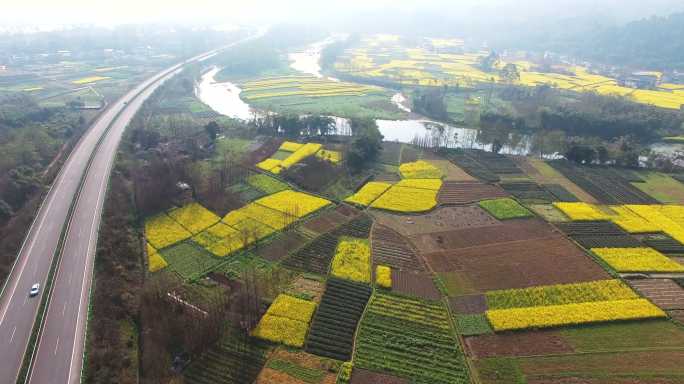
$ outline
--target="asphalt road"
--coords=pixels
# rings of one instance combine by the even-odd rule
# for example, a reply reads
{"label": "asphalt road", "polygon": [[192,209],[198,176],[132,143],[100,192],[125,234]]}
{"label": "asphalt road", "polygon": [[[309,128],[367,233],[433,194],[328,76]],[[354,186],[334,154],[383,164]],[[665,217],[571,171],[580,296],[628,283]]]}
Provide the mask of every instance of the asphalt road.
{"label": "asphalt road", "polygon": [[[45,283],[62,234],[66,230],[59,266],[54,277],[54,287],[29,376],[32,383],[78,383],[80,379],[91,278],[99,225],[110,172],[120,140],[125,128],[142,104],[163,81],[180,71],[185,63],[206,59],[217,51],[210,51],[169,68],[150,78],[110,105],[81,138],[62,167],[38,212],[19,253],[18,258],[3,290],[0,302],[0,383],[14,384],[19,373],[42,297],[46,291]],[[28,297],[29,288],[36,283],[41,283],[41,293],[35,297]],[[69,210],[73,200],[77,199],[71,217]]]}

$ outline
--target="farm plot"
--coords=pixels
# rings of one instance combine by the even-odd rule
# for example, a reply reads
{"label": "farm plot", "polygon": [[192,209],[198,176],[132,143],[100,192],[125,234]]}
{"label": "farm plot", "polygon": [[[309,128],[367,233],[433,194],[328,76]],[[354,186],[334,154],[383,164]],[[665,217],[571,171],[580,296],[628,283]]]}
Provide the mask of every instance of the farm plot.
{"label": "farm plot", "polygon": [[315,276],[303,274],[297,277],[292,283],[291,287],[285,292],[290,294],[291,296],[309,299],[319,305],[325,289],[325,281],[321,278]]}
{"label": "farm plot", "polygon": [[473,177],[482,181],[491,183],[500,181],[499,175],[498,176],[483,165],[473,159],[460,150],[449,150],[445,153],[445,157],[450,161]]}
{"label": "farm plot", "polygon": [[465,150],[466,155],[486,168],[490,172],[498,176],[515,177],[523,177],[524,173],[510,157],[497,153],[474,149]]}
{"label": "farm plot", "polygon": [[429,253],[425,255],[427,261],[436,272],[458,271],[461,275],[476,292],[501,289],[520,288],[542,285],[563,284],[606,279],[610,276],[596,263],[573,244],[561,237],[524,240]]}
{"label": "farm plot", "polygon": [[254,381],[265,363],[268,346],[264,343],[250,338],[245,342],[238,342],[235,338],[227,336],[216,345],[196,359],[184,370],[183,376],[187,384],[211,384],[216,383],[237,384],[250,383]]}
{"label": "farm plot", "polygon": [[284,294],[280,294],[269,307],[265,314],[260,320],[256,328],[252,331],[252,335],[261,339],[283,344],[294,347],[303,347],[310,322],[316,308],[316,303],[297,298]]}
{"label": "farm plot", "polygon": [[371,293],[370,286],[345,280],[338,279],[330,277],[327,283],[326,289],[313,321],[306,345],[306,351],[313,354],[344,361],[350,360],[353,348],[354,336],[357,326]]}
{"label": "farm plot", "polygon": [[194,235],[211,226],[219,222],[221,218],[198,203],[191,203],[182,207],[173,209],[168,212],[169,216]]}
{"label": "farm plot", "polygon": [[448,207],[440,207],[428,213],[418,215],[404,216],[378,211],[370,212],[378,223],[390,228],[399,233],[406,236],[453,230],[488,226],[501,224],[478,206],[450,206]]}
{"label": "farm plot", "polygon": [[391,292],[406,296],[410,296],[433,301],[441,300],[441,294],[437,289],[433,280],[431,274],[427,273],[410,271],[404,271],[392,269],[392,283]]}
{"label": "farm plot", "polygon": [[639,247],[633,247],[631,248],[592,248],[591,251],[599,257],[617,272],[642,272],[646,273],[653,272],[661,272],[665,273],[672,272],[684,272],[684,266],[669,258],[657,251],[651,248]]}
{"label": "farm plot", "polygon": [[496,225],[481,227],[430,233],[408,236],[412,243],[420,253],[440,251],[462,248],[469,248],[498,243],[521,241],[537,239],[541,239],[559,236],[554,228],[540,220],[536,219],[511,219]]}
{"label": "farm plot", "polygon": [[159,250],[186,239],[192,236],[192,233],[187,230],[165,213],[161,213],[153,217],[146,219],[145,224],[145,236],[147,241],[155,248]]}
{"label": "farm plot", "polygon": [[538,202],[539,203],[546,203],[558,200],[555,196],[537,183],[529,181],[517,181],[515,182],[501,182],[499,184],[504,190],[518,199],[522,200]]}
{"label": "farm plot", "polygon": [[308,241],[305,237],[294,231],[289,231],[283,233],[263,247],[259,247],[256,251],[255,254],[264,259],[274,262],[283,258],[302,247]]}
{"label": "farm plot", "polygon": [[[546,162],[540,159],[529,157],[518,156],[514,158],[519,166],[527,175],[538,183],[541,184],[561,201],[566,201],[570,202],[577,201],[581,201],[589,203],[597,203],[596,199],[564,176]],[[552,186],[557,184],[569,192],[569,193],[574,196],[579,200],[571,200],[560,190]]]}
{"label": "farm plot", "polygon": [[481,201],[479,200],[507,197],[509,194],[499,187],[493,185],[476,182],[467,182],[445,181],[442,186],[437,198],[440,205],[461,205]]}
{"label": "farm plot", "polygon": [[221,261],[199,245],[191,241],[186,241],[173,245],[159,252],[169,265],[169,268],[186,280],[190,280],[195,279],[217,266]]}
{"label": "farm plot", "polygon": [[371,205],[372,208],[382,209],[390,211],[403,212],[409,213],[429,211],[437,205],[437,190],[408,187],[403,187],[398,185],[394,185],[374,201]]}
{"label": "farm plot", "polygon": [[407,378],[416,383],[469,383],[468,372],[463,357],[453,334],[446,309],[439,303],[433,303],[386,294],[376,293],[371,299],[369,306],[361,323],[357,338],[354,362],[357,367],[374,371],[385,372],[398,376]]}
{"label": "farm plot", "polygon": [[662,233],[655,233],[651,234],[645,234],[639,237],[642,242],[646,245],[660,252],[668,255],[673,254],[677,255],[680,254],[684,254],[684,245],[666,234]]}
{"label": "farm plot", "polygon": [[401,235],[389,228],[377,224],[373,226],[371,240],[373,265],[386,265],[392,267],[393,270],[399,269],[422,270],[426,270],[422,262],[411,246]]}
{"label": "farm plot", "polygon": [[388,190],[393,184],[386,182],[367,182],[362,188],[352,195],[346,198],[345,201],[350,203],[357,204],[363,206],[367,206],[371,205],[374,201]]}
{"label": "farm plot", "polygon": [[469,295],[463,295],[451,297],[448,299],[450,307],[454,313],[462,315],[484,314],[484,312],[488,309],[486,297],[484,294],[473,294]]}
{"label": "farm plot", "polygon": [[395,166],[399,166],[401,158],[400,160],[402,150],[405,144],[401,143],[391,142],[382,142],[382,150],[379,155],[378,162]]}
{"label": "farm plot", "polygon": [[293,384],[297,383],[326,384],[331,384],[335,383],[336,377],[336,367],[325,360],[304,352],[296,351],[289,351],[285,349],[278,349],[270,356],[269,360],[259,375],[255,384]]}
{"label": "farm plot", "polygon": [[579,202],[580,200],[572,193],[566,189],[566,188],[559,184],[543,184],[542,187],[552,195],[555,199],[550,201],[573,202]]}
{"label": "farm plot", "polygon": [[292,254],[283,261],[283,265],[296,269],[323,275],[327,274],[339,240],[331,234],[327,233],[318,237]]}
{"label": "farm plot", "polygon": [[599,201],[606,204],[657,204],[658,201],[632,185],[629,181],[610,170],[600,168],[586,167],[578,167],[564,161],[556,161],[548,163],[578,186],[593,196]]}
{"label": "farm plot", "polygon": [[282,97],[294,96],[317,97],[344,96],[359,96],[371,93],[377,93],[382,91],[379,88],[350,83],[332,81],[330,80],[306,76],[288,76],[282,77],[265,78],[246,82],[242,84],[243,90],[240,96],[249,101],[268,98],[268,99]]}
{"label": "farm plot", "polygon": [[355,368],[352,373],[350,384],[410,384],[410,381],[407,379],[394,376],[386,374],[375,372],[364,369],[359,368]]}
{"label": "farm plot", "polygon": [[321,234],[332,230],[348,222],[359,215],[359,211],[351,207],[342,204],[333,209],[325,210],[302,225],[305,229],[316,233]]}
{"label": "farm plot", "polygon": [[667,279],[640,279],[638,280],[628,280],[628,283],[636,290],[645,297],[661,308],[667,310],[679,310],[684,309],[684,288],[683,288],[671,280]]}
{"label": "farm plot", "polygon": [[247,177],[246,181],[250,185],[266,194],[271,194],[279,192],[284,190],[289,189],[289,185],[278,180],[274,178],[264,174],[255,174]]}
{"label": "farm plot", "polygon": [[370,234],[372,223],[372,219],[368,215],[364,214],[360,214],[359,216],[344,224],[332,232],[337,236],[345,236],[357,238],[368,238]]}
{"label": "farm plot", "polygon": [[563,354],[575,352],[572,346],[557,330],[538,330],[540,331],[519,332],[515,332],[479,335],[465,338],[466,352],[470,358],[479,359],[493,357],[505,357],[538,355]]}
{"label": "farm plot", "polygon": [[684,185],[671,177],[662,173],[651,172],[644,174],[642,182],[632,184],[637,188],[663,203],[667,203],[684,204]]}
{"label": "farm plot", "polygon": [[521,218],[533,216],[533,214],[514,200],[509,198],[499,198],[501,199],[486,200],[480,201],[479,205],[497,219],[501,220],[505,220],[517,218]]}
{"label": "farm plot", "polygon": [[586,249],[608,247],[618,247],[622,248],[629,247],[642,247],[641,243],[634,237],[630,235],[613,223],[608,221],[586,221],[583,222],[555,223],[556,227],[577,242]]}
{"label": "farm plot", "polygon": [[348,237],[340,237],[335,252],[332,262],[330,272],[331,276],[363,283],[370,283],[371,279],[371,252],[368,240]]}

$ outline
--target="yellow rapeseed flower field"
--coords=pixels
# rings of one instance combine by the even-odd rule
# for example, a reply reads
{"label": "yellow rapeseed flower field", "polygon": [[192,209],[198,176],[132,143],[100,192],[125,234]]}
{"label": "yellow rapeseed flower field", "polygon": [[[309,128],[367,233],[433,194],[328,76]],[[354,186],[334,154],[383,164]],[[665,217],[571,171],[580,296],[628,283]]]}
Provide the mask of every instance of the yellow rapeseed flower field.
{"label": "yellow rapeseed flower field", "polygon": [[419,161],[408,163],[404,163],[400,165],[399,169],[401,174],[403,178],[410,179],[439,179],[443,176],[441,170],[430,163],[426,161],[422,160],[417,160]]}
{"label": "yellow rapeseed flower field", "polygon": [[395,185],[399,187],[406,187],[413,188],[426,189],[438,191],[442,185],[442,181],[437,178],[425,178],[427,179],[419,178],[413,178],[411,179],[403,179],[396,183]]}
{"label": "yellow rapeseed flower field", "polygon": [[347,238],[342,238],[338,244],[332,262],[331,271],[331,275],[344,279],[369,283],[371,279],[370,252],[370,248],[367,240],[363,239]]}
{"label": "yellow rapeseed flower field", "polygon": [[320,149],[315,155],[319,158],[330,162],[334,164],[338,164],[342,159],[342,153],[338,151],[328,150],[324,149]]}
{"label": "yellow rapeseed flower field", "polygon": [[325,199],[301,192],[289,190],[283,190],[283,191],[258,199],[254,203],[282,212],[288,215],[295,216],[299,218],[306,216],[330,204],[330,201]]}
{"label": "yellow rapeseed flower field", "polygon": [[169,216],[175,220],[194,235],[220,221],[221,218],[198,203],[194,202],[181,207],[173,209],[168,212]]}
{"label": "yellow rapeseed flower field", "polygon": [[490,310],[486,311],[486,315],[495,332],[502,331],[533,328],[542,328],[622,320],[628,320],[666,317],[667,315],[660,309],[645,299],[631,299],[567,304],[546,306],[502,309]]}
{"label": "yellow rapeseed flower field", "polygon": [[618,272],[684,272],[684,266],[670,259],[654,249],[645,247],[641,248],[592,248],[591,251],[601,258],[609,265]]}
{"label": "yellow rapeseed flower field", "polygon": [[609,220],[612,218],[608,214],[602,211],[596,205],[580,202],[553,202],[554,206],[560,210],[569,217],[572,221],[584,221],[605,220]]}
{"label": "yellow rapeseed flower field", "polygon": [[148,259],[148,268],[150,272],[155,272],[164,268],[169,265],[162,256],[158,254],[157,250],[148,243],[146,243],[146,247]]}
{"label": "yellow rapeseed flower field", "polygon": [[382,182],[368,182],[360,189],[354,194],[346,198],[345,201],[365,206],[369,205],[392,186],[392,183]]}
{"label": "yellow rapeseed flower field", "polygon": [[400,187],[395,185],[391,187],[388,191],[383,194],[372,203],[370,207],[399,212],[422,212],[429,211],[437,205],[437,195],[438,191],[427,189]]}
{"label": "yellow rapeseed flower field", "polygon": [[280,294],[271,305],[252,333],[253,336],[294,347],[299,347],[303,346],[311,319],[316,307],[315,303],[283,294]]}
{"label": "yellow rapeseed flower field", "polygon": [[148,242],[158,250],[160,250],[168,246],[191,237],[192,234],[175,221],[165,213],[162,213],[145,220],[145,236]]}
{"label": "yellow rapeseed flower field", "polygon": [[392,286],[391,268],[387,266],[379,265],[376,268],[376,284],[383,288],[390,289]]}
{"label": "yellow rapeseed flower field", "polygon": [[279,150],[284,151],[290,152],[294,152],[301,148],[304,144],[294,142],[286,141],[284,141],[279,148]]}
{"label": "yellow rapeseed flower field", "polygon": [[108,79],[110,79],[110,77],[96,76],[89,76],[91,77],[87,77],[72,81],[73,84],[80,85],[92,83]]}

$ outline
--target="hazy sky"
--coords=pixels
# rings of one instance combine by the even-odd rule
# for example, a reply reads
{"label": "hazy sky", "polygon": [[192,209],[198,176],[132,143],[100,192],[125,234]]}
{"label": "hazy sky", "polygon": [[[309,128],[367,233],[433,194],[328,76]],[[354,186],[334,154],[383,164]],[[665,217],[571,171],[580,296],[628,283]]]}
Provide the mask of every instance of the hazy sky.
{"label": "hazy sky", "polygon": [[5,26],[23,24],[49,24],[54,25],[79,23],[110,24],[171,21],[192,24],[209,23],[270,23],[286,21],[317,20],[348,18],[354,14],[380,10],[407,13],[422,9],[438,9],[451,16],[476,17],[484,19],[511,18],[521,19],[542,17],[555,18],[571,15],[591,15],[602,14],[620,21],[684,10],[684,0],[457,0],[242,0],[238,1],[232,0],[0,0],[0,23]]}

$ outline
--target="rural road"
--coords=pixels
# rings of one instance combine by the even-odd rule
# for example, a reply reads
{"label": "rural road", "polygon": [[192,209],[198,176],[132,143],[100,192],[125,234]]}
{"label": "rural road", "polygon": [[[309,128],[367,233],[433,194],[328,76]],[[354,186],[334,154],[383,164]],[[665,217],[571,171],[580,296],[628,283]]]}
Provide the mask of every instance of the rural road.
{"label": "rural road", "polygon": [[[120,140],[127,125],[144,102],[163,81],[178,73],[186,63],[203,60],[215,54],[217,49],[187,60],[152,76],[112,104],[91,126],[74,148],[55,179],[32,224],[0,298],[0,384],[14,384],[17,379],[37,315],[42,297],[47,291],[46,282],[53,259],[59,251],[60,239],[64,232],[60,263],[54,276],[53,289],[28,380],[33,383],[80,383],[91,280],[99,225],[111,169]],[[29,288],[36,283],[41,283],[41,294],[32,298],[28,296]],[[241,43],[245,39],[220,49]],[[74,201],[73,212],[69,209]]]}

